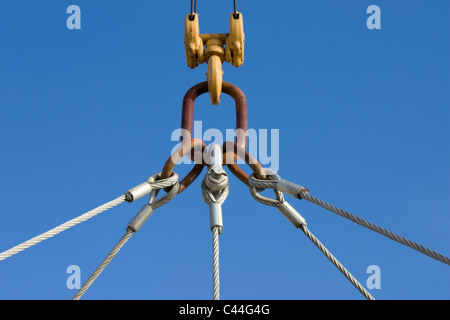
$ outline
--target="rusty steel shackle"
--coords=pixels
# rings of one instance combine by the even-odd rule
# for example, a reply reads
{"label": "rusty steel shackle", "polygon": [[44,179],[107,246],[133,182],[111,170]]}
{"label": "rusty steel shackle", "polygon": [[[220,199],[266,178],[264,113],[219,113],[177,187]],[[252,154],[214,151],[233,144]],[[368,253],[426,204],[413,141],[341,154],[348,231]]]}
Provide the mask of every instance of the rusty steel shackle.
{"label": "rusty steel shackle", "polygon": [[[234,99],[236,106],[236,141],[239,147],[245,149],[247,145],[248,117],[246,97],[241,90],[236,86],[227,82],[223,82],[222,87],[222,92],[230,96]],[[185,94],[182,105],[182,115],[181,130],[188,134],[189,138],[193,138],[194,110],[194,103],[196,98],[201,95],[208,92],[208,82],[205,81],[191,87]]]}
{"label": "rusty steel shackle", "polygon": [[[201,149],[202,153],[206,149],[206,145],[202,140],[198,139],[193,139],[184,142],[169,158],[166,162],[162,170],[160,175],[161,179],[165,179],[172,176],[175,165],[186,155],[196,150]],[[201,173],[204,167],[204,163],[196,163],[193,168],[179,183],[179,189],[178,194],[185,190]],[[163,188],[166,192],[171,188]]]}
{"label": "rusty steel shackle", "polygon": [[[227,82],[223,82],[222,88],[222,92],[230,96],[234,99],[236,107],[236,142],[226,141],[223,145],[223,162],[238,179],[247,185],[249,176],[234,162],[240,157],[245,160],[255,174],[258,179],[265,179],[266,175],[263,169],[257,160],[246,151],[247,144],[248,122],[247,100],[243,92],[236,86]],[[205,81],[194,86],[186,92],[183,100],[182,109],[182,119],[181,128],[184,129],[189,138],[193,137],[194,109],[194,103],[197,97],[208,92],[208,82]],[[232,159],[228,156],[233,153]],[[189,157],[193,158],[193,152]]]}
{"label": "rusty steel shackle", "polygon": [[[183,99],[182,108],[182,120],[181,124],[182,134],[181,141],[186,140],[171,156],[164,165],[161,175],[162,179],[170,177],[176,164],[186,155],[196,162],[193,168],[180,183],[179,193],[185,190],[201,173],[204,167],[209,162],[204,160],[206,145],[202,140],[193,138],[194,110],[194,103],[197,97],[208,92],[208,83],[205,81],[191,87],[186,93]],[[265,179],[266,175],[264,170],[256,158],[251,155],[246,149],[247,143],[248,120],[247,103],[244,93],[236,86],[227,82],[223,82],[222,88],[222,92],[229,95],[234,99],[236,107],[236,142],[228,141],[224,142],[223,147],[223,162],[238,179],[248,186],[249,175],[244,172],[235,162],[238,158],[242,158],[250,167],[253,171],[258,179]],[[201,161],[197,157],[199,150],[201,153]]]}
{"label": "rusty steel shackle", "polygon": [[[223,145],[223,163],[226,164],[230,171],[242,182],[249,187],[249,175],[246,173],[234,162],[236,159],[238,157],[244,160],[247,165],[251,168],[254,173],[256,178],[263,180],[267,177],[265,171],[255,157],[250,154],[246,149],[240,148],[238,144],[234,142],[230,141],[226,141]],[[230,163],[228,154],[232,153],[235,159],[235,160]]]}

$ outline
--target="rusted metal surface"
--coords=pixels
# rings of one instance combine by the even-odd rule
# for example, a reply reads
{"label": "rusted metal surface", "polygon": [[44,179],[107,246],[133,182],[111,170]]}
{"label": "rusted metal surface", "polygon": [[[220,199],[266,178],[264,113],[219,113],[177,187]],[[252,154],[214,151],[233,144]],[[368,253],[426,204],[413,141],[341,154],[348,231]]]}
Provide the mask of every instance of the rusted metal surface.
{"label": "rusted metal surface", "polygon": [[199,159],[199,163],[196,163],[191,171],[179,182],[180,186],[178,193],[180,193],[186,189],[201,173],[204,167],[204,163],[202,163],[203,156],[203,152],[206,148],[205,144],[202,140],[198,139],[191,139],[191,140],[184,142],[171,156],[166,162],[161,172],[161,177],[162,179],[170,177],[176,164],[186,155],[190,154],[192,152],[194,154],[193,159]]}
{"label": "rusted metal surface", "polygon": [[[247,144],[248,117],[247,102],[244,93],[236,86],[227,82],[223,82],[222,87],[222,92],[230,96],[234,99],[236,107],[236,142],[239,147],[245,149]],[[182,105],[182,119],[181,128],[185,130],[190,140],[193,137],[194,109],[194,103],[196,98],[204,93],[208,92],[208,83],[205,81],[194,86],[185,93]]]}
{"label": "rusted metal surface", "polygon": [[266,179],[266,174],[260,163],[247,151],[243,148],[239,147],[238,143],[227,141],[223,145],[223,163],[226,164],[230,171],[241,181],[249,187],[249,175],[242,170],[235,162],[238,157],[244,160],[249,166],[252,170],[258,179]]}
{"label": "rusted metal surface", "polygon": [[[180,185],[179,193],[186,189],[201,173],[204,166],[209,163],[209,159],[206,159],[207,154],[203,152],[206,147],[205,143],[198,139],[193,139],[194,111],[194,103],[197,97],[208,92],[208,83],[205,81],[191,87],[185,94],[182,105],[182,119],[181,124],[182,134],[181,141],[186,140],[174,154],[167,160],[161,173],[161,178],[167,178],[171,175],[176,164],[186,155],[196,163],[191,171],[181,180]],[[258,179],[265,179],[266,175],[262,167],[255,157],[250,154],[246,150],[247,143],[248,119],[247,103],[244,93],[236,86],[227,82],[223,82],[222,92],[232,97],[235,101],[236,121],[236,141],[226,141],[223,145],[223,162],[238,179],[247,185],[249,185],[248,179],[249,175],[242,170],[235,162],[238,158],[242,158],[250,167],[253,171]]]}

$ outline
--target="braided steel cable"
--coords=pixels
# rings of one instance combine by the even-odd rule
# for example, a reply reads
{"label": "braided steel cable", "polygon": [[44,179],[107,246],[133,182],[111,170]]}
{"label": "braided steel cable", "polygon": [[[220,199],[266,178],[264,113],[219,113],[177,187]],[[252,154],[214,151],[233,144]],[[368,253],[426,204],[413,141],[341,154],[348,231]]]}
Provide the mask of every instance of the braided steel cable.
{"label": "braided steel cable", "polygon": [[126,232],[124,235],[114,247],[111,251],[97,268],[91,275],[78,291],[73,297],[72,300],[79,300],[89,288],[107,266],[117,254],[120,250],[131,237],[134,233],[133,230],[127,228]]}
{"label": "braided steel cable", "polygon": [[210,205],[214,203],[216,203],[222,205],[226,199],[228,197],[230,188],[228,182],[227,184],[224,188],[217,191],[213,191],[206,185],[205,180],[202,180],[201,185],[202,194],[202,198],[206,204]]}
{"label": "braided steel cable", "polygon": [[307,228],[304,224],[298,228],[314,243],[314,244],[338,269],[353,285],[367,300],[375,300],[373,297],[354,277],[326,248]]}
{"label": "braided steel cable", "polygon": [[429,249],[415,242],[405,238],[377,225],[334,206],[309,194],[309,191],[303,187],[282,179],[277,174],[273,174],[269,176],[272,180],[264,180],[258,179],[253,175],[250,176],[249,181],[250,186],[254,188],[270,188],[276,191],[278,190],[280,181],[288,185],[292,193],[291,195],[300,199],[304,199],[325,209],[360,225],[366,228],[376,232],[388,238],[411,248],[436,260],[446,264],[450,266],[450,258]]}
{"label": "braided steel cable", "polygon": [[284,199],[283,193],[275,189],[276,199],[272,199],[258,194],[256,187],[250,184],[250,192],[255,200],[263,204],[275,207],[281,211],[286,218],[298,228],[304,232],[305,234],[317,247],[338,269],[355,287],[359,291],[369,300],[375,300],[355,278],[351,274],[324,246],[307,228],[306,222]]}
{"label": "braided steel cable", "polygon": [[[92,210],[85,213],[54,228],[48,231],[30,239],[10,249],[0,253],[0,261],[12,256],[56,235],[66,230],[90,219],[97,215],[114,207],[126,201],[131,202],[134,200],[132,195],[130,192],[131,189],[123,195]],[[159,189],[172,186],[178,182],[178,175],[174,173],[171,177],[155,181],[149,178],[148,182],[153,190],[159,190]],[[154,208],[157,208],[169,202],[175,195],[172,188],[168,194],[154,203]],[[159,173],[151,177],[159,177]],[[176,189],[178,193],[178,187]]]}
{"label": "braided steel cable", "polygon": [[204,178],[201,183],[202,198],[205,203],[209,205],[210,227],[212,234],[213,256],[212,266],[213,268],[213,300],[220,300],[220,284],[219,261],[219,236],[222,232],[223,227],[222,214],[222,205],[228,196],[230,187],[229,186],[228,176],[222,167],[223,151],[220,145],[216,144],[212,144],[208,151],[209,162],[210,162],[208,170]]}
{"label": "braided steel cable", "polygon": [[[103,261],[91,275],[88,279],[74,296],[71,300],[79,300],[89,288],[92,284],[104,270],[125,244],[136,231],[130,227],[127,227],[125,235],[123,236],[107,256]],[[175,197],[178,193],[180,186],[178,182],[179,181],[175,181],[168,193],[160,198],[155,200],[156,194],[159,190],[154,190],[150,196],[151,203],[148,203],[152,209],[156,209],[166,204]]]}
{"label": "braided steel cable", "polygon": [[213,247],[213,300],[219,300],[220,298],[220,283],[219,262],[219,239],[220,227],[216,226],[217,227],[214,227],[212,231]]}
{"label": "braided steel cable", "polygon": [[[217,225],[212,227],[213,253],[213,300],[220,300],[220,283],[219,260],[219,235],[222,231],[222,227]],[[226,179],[226,185],[222,189],[215,191],[211,191],[206,184],[205,179],[203,179],[201,185],[202,195],[203,201],[210,206],[217,205],[221,206],[226,199],[229,193],[229,188],[228,179]],[[218,210],[217,206],[215,210]]]}
{"label": "braided steel cable", "polygon": [[180,183],[179,185],[178,180],[167,193],[167,194],[149,204],[154,209],[156,209],[166,204],[172,200],[178,193],[180,188]]}
{"label": "braided steel cable", "polygon": [[[160,189],[164,189],[172,186],[178,182],[179,178],[178,174],[174,173],[169,177],[164,179],[161,179],[161,173],[159,172],[150,177],[147,181],[147,182],[151,184],[153,190]],[[153,181],[151,177],[158,179],[158,180]]]}
{"label": "braided steel cable", "polygon": [[119,197],[90,211],[78,217],[64,223],[44,233],[26,241],[0,254],[0,261],[12,256],[28,248],[52,237],[66,230],[91,218],[122,203],[126,200],[125,195]]}
{"label": "braided steel cable", "polygon": [[304,199],[321,207],[340,216],[352,221],[362,226],[378,233],[388,238],[413,249],[432,258],[444,263],[450,266],[450,259],[423,246],[396,234],[392,232],[374,224],[352,214],[344,210],[338,208],[326,202],[314,197],[310,195],[306,192],[300,192],[299,196],[302,199]]}

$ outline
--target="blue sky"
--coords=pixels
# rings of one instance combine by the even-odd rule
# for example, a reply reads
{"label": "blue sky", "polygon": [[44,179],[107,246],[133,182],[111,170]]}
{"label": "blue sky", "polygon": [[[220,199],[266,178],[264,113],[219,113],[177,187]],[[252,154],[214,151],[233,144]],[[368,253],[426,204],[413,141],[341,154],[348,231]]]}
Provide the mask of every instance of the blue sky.
{"label": "blue sky", "polygon": [[[238,9],[243,13],[246,38],[244,66],[237,68],[224,64],[224,80],[239,86],[247,96],[250,129],[280,129],[280,176],[309,188],[311,194],[445,255],[450,256],[449,149],[449,1],[355,1],[272,1],[238,0]],[[0,252],[117,197],[162,168],[176,142],[170,140],[171,133],[180,126],[182,96],[192,85],[205,80],[206,64],[191,71],[185,64],[183,39],[184,17],[189,11],[190,1],[114,1],[9,0],[0,2],[0,122],[1,146],[0,169]],[[220,238],[221,299],[363,299],[360,294],[298,229],[293,228],[276,209],[255,202],[242,182],[230,175],[230,194],[224,205],[224,230]],[[207,205],[201,199],[200,178],[186,191],[158,211],[128,243],[82,298],[86,299],[212,299],[211,238]],[[368,265],[379,265],[381,272],[381,289],[369,291],[376,299],[450,299],[450,274],[447,266],[306,202],[287,198],[308,222],[308,227],[362,284],[366,285]],[[67,266],[79,265],[83,283],[124,233],[126,225],[146,200],[131,204],[127,203],[8,259],[0,262],[0,299],[70,299],[76,291],[66,288]],[[225,96],[220,106],[211,106],[206,94],[197,100],[195,119],[203,121],[203,128],[234,128],[235,118],[233,101]],[[201,33],[227,32],[232,1],[198,1]],[[81,7],[82,30],[66,29],[66,8],[73,3]],[[368,30],[366,8],[373,3],[381,7],[382,30]],[[175,170],[183,176],[191,167],[183,164]]]}

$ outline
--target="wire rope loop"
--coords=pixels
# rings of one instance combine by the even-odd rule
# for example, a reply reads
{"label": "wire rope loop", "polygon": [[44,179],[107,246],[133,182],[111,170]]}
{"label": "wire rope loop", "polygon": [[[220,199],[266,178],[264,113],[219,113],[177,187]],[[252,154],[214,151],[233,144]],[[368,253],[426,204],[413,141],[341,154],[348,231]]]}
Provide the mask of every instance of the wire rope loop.
{"label": "wire rope loop", "polygon": [[[171,176],[167,178],[163,179],[161,177],[161,173],[155,173],[146,181],[152,185],[152,190],[149,196],[148,204],[154,209],[158,208],[172,200],[179,192],[180,185],[178,181],[179,176],[174,172],[172,172]],[[156,199],[160,189],[164,189],[168,189],[166,194],[160,198]]]}
{"label": "wire rope loop", "polygon": [[223,204],[227,197],[229,193],[230,188],[228,183],[221,189],[218,191],[211,191],[206,184],[204,178],[201,183],[202,197],[202,198],[206,204],[210,205],[213,203]]}
{"label": "wire rope loop", "polygon": [[175,184],[171,186],[166,194],[160,198],[156,199],[159,190],[156,190],[152,191],[149,197],[149,201],[148,204],[154,209],[156,209],[166,204],[172,200],[179,192],[180,185],[177,181]]}
{"label": "wire rope loop", "polygon": [[[264,188],[258,190],[258,188],[250,183],[249,188],[250,188],[250,192],[253,198],[257,201],[263,204],[276,207],[280,206],[284,201],[284,197],[283,193],[279,191],[275,188],[273,188],[276,197],[275,199],[264,196],[263,197],[260,193],[259,195],[259,190],[261,191],[265,189]],[[267,179],[270,180],[276,180],[278,175],[267,175]],[[252,178],[250,178],[249,181],[252,181]],[[250,175],[254,177],[254,174]]]}
{"label": "wire rope loop", "polygon": [[235,162],[239,158],[243,159],[247,165],[251,168],[256,177],[263,180],[266,179],[266,173],[264,169],[255,157],[253,157],[250,153],[240,146],[235,142],[230,141],[226,141],[223,145],[223,163],[226,164],[229,169],[240,181],[249,186],[249,175],[242,170]]}
{"label": "wire rope loop", "polygon": [[264,169],[266,175],[266,179],[258,179],[254,173],[252,173],[249,177],[248,182],[249,180],[249,186],[255,187],[259,191],[263,191],[263,190],[268,188],[273,189],[277,189],[278,182],[282,179],[281,178],[278,174],[273,171],[269,169]]}
{"label": "wire rope loop", "polygon": [[[169,158],[166,162],[162,170],[160,175],[161,179],[165,179],[172,176],[175,165],[186,155],[192,152],[194,153],[194,162],[196,163],[193,168],[179,183],[178,193],[182,192],[200,175],[205,165],[203,158],[203,152],[206,148],[205,144],[202,140],[198,139],[191,139],[183,143]],[[164,189],[167,193],[170,189],[165,187]]]}
{"label": "wire rope loop", "polygon": [[170,187],[174,185],[178,182],[179,176],[174,172],[172,172],[171,176],[170,176],[166,178],[161,178],[161,172],[159,172],[154,174],[147,179],[147,182],[151,185],[152,189],[153,190],[157,190]]}

